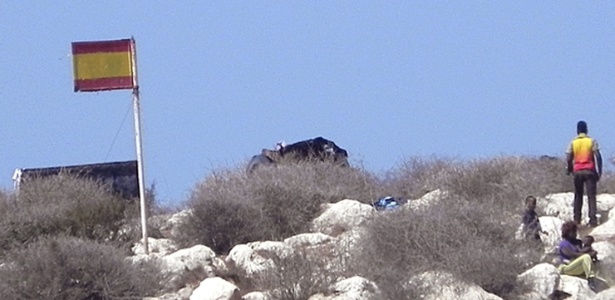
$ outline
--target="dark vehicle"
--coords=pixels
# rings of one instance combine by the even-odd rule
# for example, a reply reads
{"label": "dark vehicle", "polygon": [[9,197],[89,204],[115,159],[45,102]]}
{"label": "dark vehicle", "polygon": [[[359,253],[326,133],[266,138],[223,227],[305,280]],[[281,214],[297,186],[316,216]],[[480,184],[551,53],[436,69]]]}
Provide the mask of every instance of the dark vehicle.
{"label": "dark vehicle", "polygon": [[139,198],[138,169],[136,160],[127,161],[103,163],[53,167],[43,168],[34,168],[16,169],[13,176],[15,188],[18,191],[20,187],[26,186],[31,179],[42,178],[63,174],[67,174],[97,180],[104,184],[108,184],[114,192],[123,198],[128,199]]}
{"label": "dark vehicle", "polygon": [[284,161],[295,161],[293,162],[314,160],[323,161],[331,161],[345,167],[349,166],[348,159],[348,154],[346,150],[339,147],[333,142],[322,137],[315,137],[317,138],[302,141],[287,145],[279,145],[279,148],[275,150],[263,149],[261,154],[253,156],[249,162],[247,168],[247,173],[250,174],[258,167],[262,165],[270,165]]}

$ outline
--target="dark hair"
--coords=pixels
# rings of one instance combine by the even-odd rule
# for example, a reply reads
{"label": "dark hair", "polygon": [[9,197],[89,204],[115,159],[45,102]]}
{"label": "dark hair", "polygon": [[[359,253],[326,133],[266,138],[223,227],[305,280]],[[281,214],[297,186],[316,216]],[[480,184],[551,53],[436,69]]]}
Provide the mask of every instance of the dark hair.
{"label": "dark hair", "polygon": [[590,235],[586,235],[584,238],[589,240],[590,243],[593,243],[595,241],[594,237]]}
{"label": "dark hair", "polygon": [[530,195],[531,196],[527,196],[525,200],[525,204],[526,204],[533,200],[534,201],[536,201],[536,198],[535,197]]}
{"label": "dark hair", "polygon": [[577,132],[578,134],[583,133],[587,134],[588,130],[587,129],[587,123],[584,121],[579,121],[577,124]]}
{"label": "dark hair", "polygon": [[578,231],[577,230],[577,223],[574,221],[568,221],[563,224],[562,225],[561,230],[561,234],[562,238],[566,239],[568,235],[572,232]]}

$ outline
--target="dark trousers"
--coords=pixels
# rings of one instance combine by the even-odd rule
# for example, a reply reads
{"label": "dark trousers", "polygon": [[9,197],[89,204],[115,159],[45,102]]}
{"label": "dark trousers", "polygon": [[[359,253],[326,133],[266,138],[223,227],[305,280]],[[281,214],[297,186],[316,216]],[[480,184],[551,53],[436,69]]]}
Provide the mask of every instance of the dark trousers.
{"label": "dark trousers", "polygon": [[596,213],[597,211],[596,201],[597,183],[598,178],[596,172],[591,170],[582,170],[574,172],[574,181],[575,193],[573,205],[574,221],[580,224],[583,201],[584,187],[587,187],[588,206],[589,210],[588,212],[590,225],[597,225]]}

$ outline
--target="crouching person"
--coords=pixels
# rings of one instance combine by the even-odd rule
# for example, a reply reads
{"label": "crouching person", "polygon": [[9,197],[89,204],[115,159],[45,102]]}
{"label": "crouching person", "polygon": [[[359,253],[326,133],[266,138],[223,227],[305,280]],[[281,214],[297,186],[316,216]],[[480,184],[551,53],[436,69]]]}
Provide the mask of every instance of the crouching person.
{"label": "crouching person", "polygon": [[597,252],[593,250],[586,250],[581,248],[582,242],[577,237],[577,223],[573,221],[568,221],[563,224],[561,229],[562,233],[562,240],[559,245],[559,253],[561,264],[558,268],[561,275],[582,276],[588,280],[589,287],[595,291],[597,282],[595,277],[594,264],[592,260],[592,256],[596,256]]}
{"label": "crouching person", "polygon": [[540,223],[539,218],[536,212],[536,206],[537,202],[536,198],[532,196],[528,196],[525,200],[526,209],[523,215],[522,220],[522,233],[526,240],[530,240],[541,241],[540,233],[547,235],[549,234],[545,231],[543,231]]}

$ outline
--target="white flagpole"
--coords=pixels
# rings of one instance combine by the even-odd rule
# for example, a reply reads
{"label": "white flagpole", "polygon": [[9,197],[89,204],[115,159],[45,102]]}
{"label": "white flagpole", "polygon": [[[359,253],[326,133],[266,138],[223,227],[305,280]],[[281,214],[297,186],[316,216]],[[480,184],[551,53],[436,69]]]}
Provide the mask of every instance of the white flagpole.
{"label": "white flagpole", "polygon": [[139,91],[136,60],[136,44],[133,37],[131,40],[131,51],[133,78],[133,101],[134,119],[135,135],[139,185],[140,207],[141,217],[142,235],[145,253],[149,254],[147,227],[147,216],[145,188],[145,179],[143,163],[142,138],[141,131],[140,101],[139,100]]}

